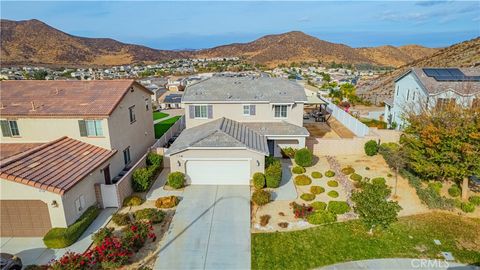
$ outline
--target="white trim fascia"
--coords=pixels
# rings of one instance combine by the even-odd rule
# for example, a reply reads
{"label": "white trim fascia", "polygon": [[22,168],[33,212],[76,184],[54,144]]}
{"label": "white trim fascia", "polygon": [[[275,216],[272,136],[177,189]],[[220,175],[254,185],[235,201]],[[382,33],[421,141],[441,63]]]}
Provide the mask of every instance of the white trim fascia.
{"label": "white trim fascia", "polygon": [[480,91],[474,92],[470,94],[462,94],[457,91],[450,88],[444,91],[431,94],[428,95],[432,97],[435,96],[437,96],[441,94],[447,93],[448,92],[452,92],[458,95],[458,96],[467,97],[475,96],[478,93],[480,93]]}
{"label": "white trim fascia", "polygon": [[167,154],[169,155],[164,155],[170,157],[171,155],[175,155],[183,152],[189,150],[245,150],[249,151],[263,155],[268,155],[268,153],[264,153],[250,148],[244,147],[186,147],[188,148],[172,153]]}
{"label": "white trim fascia", "polygon": [[212,104],[220,104],[229,103],[233,104],[240,103],[264,104],[268,104],[271,102],[267,101],[244,101],[240,100],[236,101],[183,101],[182,99],[182,103],[187,104],[201,104],[205,103]]}
{"label": "white trim fascia", "polygon": [[270,135],[266,134],[263,136],[270,137],[282,137],[283,140],[286,137],[296,138],[297,137],[308,137],[311,135]]}
{"label": "white trim fascia", "polygon": [[207,160],[224,161],[250,161],[254,159],[252,158],[188,158],[190,157],[183,158],[183,157],[180,159],[187,161],[202,161]]}

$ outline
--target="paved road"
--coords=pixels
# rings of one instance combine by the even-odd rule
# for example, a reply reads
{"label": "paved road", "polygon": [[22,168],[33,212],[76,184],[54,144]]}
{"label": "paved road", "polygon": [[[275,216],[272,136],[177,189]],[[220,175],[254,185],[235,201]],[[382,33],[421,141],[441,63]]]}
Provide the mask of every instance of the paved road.
{"label": "paved road", "polygon": [[419,259],[399,258],[390,258],[388,259],[379,259],[365,260],[342,263],[337,264],[328,266],[318,269],[321,270],[388,270],[408,270],[412,269],[425,270],[479,270],[480,267],[475,266],[471,266],[440,260]]}
{"label": "paved road", "polygon": [[182,200],[178,206],[161,251],[155,264],[155,269],[250,269],[250,195],[249,186],[211,186],[193,185],[185,189]]}

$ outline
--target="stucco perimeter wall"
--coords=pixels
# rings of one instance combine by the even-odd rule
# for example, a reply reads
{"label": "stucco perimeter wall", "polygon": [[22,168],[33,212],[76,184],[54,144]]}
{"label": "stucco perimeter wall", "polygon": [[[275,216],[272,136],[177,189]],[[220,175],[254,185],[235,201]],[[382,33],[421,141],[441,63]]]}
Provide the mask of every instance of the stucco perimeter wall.
{"label": "stucco perimeter wall", "polygon": [[117,188],[116,187],[119,208],[120,207],[121,207],[125,198],[129,196],[133,193],[132,184],[132,176],[134,171],[139,168],[146,167],[146,159],[148,152],[147,152],[137,162],[126,175],[124,175],[120,181],[115,184]]}
{"label": "stucco perimeter wall", "polygon": [[[250,169],[251,167],[250,176],[257,172],[264,172],[265,156],[259,153],[243,149],[207,150],[191,149],[193,150],[188,150],[172,155],[168,158],[170,162],[170,168],[171,172],[179,171],[185,173],[186,159],[191,158],[203,158],[207,159],[210,158],[215,159],[222,158],[226,159],[233,158],[231,159],[240,158],[250,158]],[[215,170],[215,167],[210,169]],[[165,159],[164,162],[168,162]]]}

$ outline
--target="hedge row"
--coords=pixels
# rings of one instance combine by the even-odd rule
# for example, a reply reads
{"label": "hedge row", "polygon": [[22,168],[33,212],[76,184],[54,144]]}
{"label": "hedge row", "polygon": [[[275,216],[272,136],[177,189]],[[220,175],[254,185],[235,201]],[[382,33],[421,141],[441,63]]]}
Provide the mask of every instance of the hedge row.
{"label": "hedge row", "polygon": [[143,192],[148,190],[153,182],[155,177],[161,168],[161,164],[163,157],[155,153],[149,152],[146,159],[147,167],[145,168],[138,168],[133,172],[132,179],[132,187],[135,192]]}

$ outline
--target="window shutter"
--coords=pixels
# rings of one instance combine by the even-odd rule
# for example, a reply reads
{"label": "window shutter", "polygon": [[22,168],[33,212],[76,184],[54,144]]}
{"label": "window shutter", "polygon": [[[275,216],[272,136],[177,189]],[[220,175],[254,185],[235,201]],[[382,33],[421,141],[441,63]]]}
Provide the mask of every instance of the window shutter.
{"label": "window shutter", "polygon": [[255,115],[256,113],[256,105],[250,105],[250,115]]}
{"label": "window shutter", "polygon": [[189,118],[191,119],[195,118],[195,114],[194,109],[195,111],[195,106],[193,105],[189,105]]}
{"label": "window shutter", "polygon": [[208,119],[212,119],[213,117],[213,107],[212,105],[208,105],[207,107],[208,113],[207,111],[208,115]]}
{"label": "window shutter", "polygon": [[9,124],[7,120],[2,120],[0,121],[1,123],[1,129],[3,137],[11,137],[12,135]]}
{"label": "window shutter", "polygon": [[80,136],[82,137],[86,137],[87,136],[87,132],[85,120],[78,120],[80,132]]}

